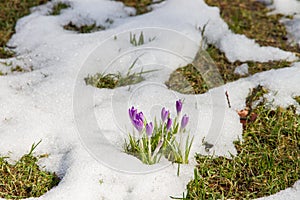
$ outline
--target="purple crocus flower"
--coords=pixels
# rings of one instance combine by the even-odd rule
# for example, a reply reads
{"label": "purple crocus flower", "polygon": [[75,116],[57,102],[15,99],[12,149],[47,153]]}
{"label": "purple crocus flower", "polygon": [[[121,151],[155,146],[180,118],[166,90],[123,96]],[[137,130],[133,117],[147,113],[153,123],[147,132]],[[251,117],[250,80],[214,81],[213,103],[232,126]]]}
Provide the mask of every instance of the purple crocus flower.
{"label": "purple crocus flower", "polygon": [[161,118],[163,122],[165,122],[169,114],[169,111],[165,109],[165,108],[164,106],[161,112]]}
{"label": "purple crocus flower", "polygon": [[143,130],[144,126],[144,116],[142,112],[138,113],[137,114],[137,109],[135,109],[132,105],[132,108],[127,112],[129,112],[129,116],[134,127],[140,132]]}
{"label": "purple crocus flower", "polygon": [[144,116],[142,112],[141,112],[137,114],[136,113],[136,118],[141,120],[144,121]]}
{"label": "purple crocus flower", "polygon": [[144,127],[144,123],[142,119],[140,118],[136,118],[135,120],[134,118],[132,122],[134,126],[138,131],[139,132],[141,132],[142,131]]}
{"label": "purple crocus flower", "polygon": [[170,118],[168,118],[166,127],[167,129],[167,131],[169,131],[172,125],[172,119]]}
{"label": "purple crocus flower", "polygon": [[146,125],[146,133],[149,138],[152,136],[153,130],[153,126],[152,122],[148,123]]}
{"label": "purple crocus flower", "polygon": [[180,99],[176,101],[176,108],[177,114],[179,117],[180,112],[181,114],[182,107],[182,103],[181,99]]}
{"label": "purple crocus flower", "polygon": [[133,105],[131,109],[129,109],[128,113],[129,111],[129,116],[132,122],[134,120],[137,113],[137,109],[133,108],[135,107]]}
{"label": "purple crocus flower", "polygon": [[180,129],[183,130],[186,126],[189,120],[189,117],[185,114],[182,118],[181,122],[181,126]]}

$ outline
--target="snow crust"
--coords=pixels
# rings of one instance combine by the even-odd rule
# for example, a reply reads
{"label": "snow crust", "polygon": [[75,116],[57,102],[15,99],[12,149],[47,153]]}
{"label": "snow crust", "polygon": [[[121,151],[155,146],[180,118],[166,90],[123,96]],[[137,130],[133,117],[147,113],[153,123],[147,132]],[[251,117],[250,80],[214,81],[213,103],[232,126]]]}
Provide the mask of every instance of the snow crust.
{"label": "snow crust", "polygon": [[289,15],[300,14],[300,2],[296,0],[273,0],[273,5],[272,5],[275,9],[273,13],[280,13],[285,15]]}
{"label": "snow crust", "polygon": [[247,63],[245,63],[235,68],[234,73],[236,74],[243,75],[247,75],[248,73],[248,69],[249,67]]}
{"label": "snow crust", "polygon": [[[164,84],[173,70],[192,61],[202,40],[199,28],[206,26],[205,38],[220,48],[230,61],[264,61],[286,59],[295,61],[296,55],[273,47],[261,47],[252,40],[242,35],[233,34],[220,16],[217,8],[208,6],[201,0],[168,0],[153,7],[153,11],[144,15],[131,17],[134,10],[126,7],[120,2],[101,0],[70,0],[71,8],[66,9],[58,16],[47,15],[55,1],[46,4],[33,9],[32,13],[18,21],[15,34],[8,45],[16,47],[17,57],[0,61],[0,70],[8,68],[4,64],[21,65],[34,70],[26,73],[11,73],[0,78],[0,155],[10,155],[12,160],[16,160],[28,151],[33,142],[43,141],[36,150],[36,154],[49,153],[49,158],[42,159],[39,164],[48,170],[56,172],[62,179],[59,185],[41,197],[32,199],[146,199],[169,199],[169,196],[181,196],[189,180],[193,179],[193,170],[195,163],[193,157],[195,153],[207,154],[202,143],[202,138],[215,145],[209,153],[226,156],[237,153],[232,142],[242,136],[242,129],[236,110],[243,109],[249,89],[261,83],[271,91],[268,98],[273,99],[275,105],[285,106],[293,104],[297,105],[293,97],[300,94],[300,63],[296,62],[293,67],[265,72],[224,85],[201,95],[183,95],[168,89]],[[190,158],[190,164],[181,166],[180,176],[176,175],[178,167],[165,160],[158,164],[151,166],[143,165],[138,159],[124,153],[122,147],[124,139],[132,129],[126,110],[133,105],[144,112],[148,120],[158,118],[160,110],[164,105],[175,114],[175,101],[180,98],[185,100],[183,111],[190,116],[189,130],[195,137]],[[119,71],[124,73],[137,57],[138,61],[134,70],[159,70],[145,75],[146,80],[138,84],[114,89],[97,89],[85,85],[83,78],[97,72],[114,73]],[[70,22],[79,25],[94,23],[105,26],[107,30],[86,34],[80,34],[62,29]],[[279,193],[262,199],[296,199],[300,197],[299,180],[295,186]],[[282,1],[275,0],[274,4],[278,12],[293,13],[297,2],[291,0],[283,6]],[[145,37],[145,44],[137,47],[132,46],[129,41],[130,32],[138,36],[142,30]],[[224,92],[229,92],[232,109],[228,108]],[[289,30],[296,35],[299,25]],[[113,20],[113,24],[107,23],[107,19]],[[299,44],[300,38],[295,37]]]}

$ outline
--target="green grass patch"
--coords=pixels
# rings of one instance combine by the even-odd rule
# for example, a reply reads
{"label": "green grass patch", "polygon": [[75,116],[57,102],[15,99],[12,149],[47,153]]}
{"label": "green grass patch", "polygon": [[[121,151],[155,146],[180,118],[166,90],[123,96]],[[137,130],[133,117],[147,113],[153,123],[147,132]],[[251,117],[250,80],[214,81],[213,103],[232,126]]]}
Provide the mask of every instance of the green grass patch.
{"label": "green grass patch", "polygon": [[58,184],[60,180],[56,174],[49,172],[41,170],[39,166],[37,165],[37,161],[44,156],[34,157],[33,152],[39,143],[37,144],[33,144],[29,153],[23,156],[14,164],[10,164],[6,161],[7,157],[0,157],[0,197],[8,199],[20,199],[32,197],[38,197],[42,195]]}
{"label": "green grass patch", "polygon": [[6,44],[11,37],[15,32],[15,25],[18,19],[30,13],[30,8],[36,6],[46,3],[49,0],[18,0],[6,1],[2,0],[4,1],[0,1],[0,11],[1,9],[0,16],[0,58],[8,58],[13,56],[15,54],[11,51],[7,50],[6,45]]}
{"label": "green grass patch", "polygon": [[[249,62],[243,62],[237,61],[233,63],[228,61],[224,53],[217,48],[213,45],[208,45],[207,52],[214,62],[225,84],[226,83],[231,82],[243,77],[246,77],[253,74],[273,69],[277,69],[286,67],[290,67],[291,64],[292,63],[284,60],[279,61],[259,62],[247,61]],[[170,74],[169,80],[165,83],[167,87],[173,90],[186,94],[199,94],[207,92],[209,88],[203,79],[199,70],[192,64],[187,65],[179,68]],[[247,75],[241,75],[234,73],[235,68],[243,64],[247,64],[249,66]]]}
{"label": "green grass patch", "polygon": [[147,42],[151,42],[155,40],[157,38],[155,37],[149,37],[147,41],[145,38],[147,37],[145,37],[143,32],[141,31],[139,35],[130,32],[130,39],[129,37],[130,44],[132,44],[134,46],[139,46],[143,45]]}
{"label": "green grass patch", "polygon": [[144,40],[144,35],[142,31],[137,39],[137,37],[136,34],[132,34],[130,31],[130,43],[134,46],[139,46],[144,44],[145,43]]}
{"label": "green grass patch", "polygon": [[[112,89],[118,86],[119,80],[121,80],[121,82],[125,82],[132,81],[129,79],[128,81],[128,78],[122,78],[122,73],[112,74],[97,73],[94,75],[89,75],[84,79],[87,85],[91,85],[98,88],[107,88]],[[137,78],[137,82],[139,79],[140,78]]]}
{"label": "green grass patch", "polygon": [[251,89],[248,96],[246,98],[245,105],[246,103],[246,108],[252,109],[254,107],[253,105],[254,103],[257,104],[259,100],[261,104],[265,103],[264,95],[268,93],[269,91],[264,87],[260,85],[256,86],[256,87]]}
{"label": "green grass patch", "polygon": [[14,65],[11,63],[0,63],[3,64],[6,68],[7,66],[8,70],[1,71],[0,69],[0,76],[9,75],[7,74],[14,73],[21,73],[33,71],[33,66],[25,67],[24,68],[18,65]]}
{"label": "green grass patch", "polygon": [[189,65],[176,69],[170,76],[169,80],[165,83],[168,88],[184,94],[199,94],[207,92],[209,88],[208,87],[202,77],[200,73],[193,64],[187,64]]}
{"label": "green grass patch", "polygon": [[61,2],[57,2],[59,3],[56,3],[53,7],[51,12],[50,15],[58,15],[62,12],[61,11],[70,7],[70,5],[66,3]]}
{"label": "green grass patch", "polygon": [[91,24],[89,25],[85,25],[79,26],[75,24],[74,24],[71,22],[67,23],[69,24],[63,26],[64,29],[67,30],[76,32],[81,33],[90,33],[98,31],[101,31],[106,29],[105,27],[100,25],[101,26],[97,26],[96,23]]}
{"label": "green grass patch", "polygon": [[28,72],[33,70],[33,69],[32,65],[29,69],[22,68],[21,66],[17,65],[15,67],[11,67],[11,69],[10,69],[12,73],[15,72]]}
{"label": "green grass patch", "polygon": [[151,11],[152,10],[149,6],[163,2],[164,0],[157,1],[151,0],[116,0],[124,3],[124,5],[135,8],[136,10],[136,15],[139,15],[144,14]]}
{"label": "green grass patch", "polygon": [[[234,142],[238,154],[229,158],[197,155],[196,158],[198,164],[194,173],[194,180],[190,181],[187,187],[188,192],[185,199],[252,199],[272,195],[291,186],[300,179],[300,117],[296,112],[295,107],[291,106],[285,109],[280,107],[272,110],[265,102],[260,104],[251,111],[256,115],[256,120],[250,119],[252,115],[248,115],[248,123],[244,126],[243,137],[243,141],[238,141]],[[247,101],[252,101],[250,95]]]}
{"label": "green grass patch", "polygon": [[[0,48],[0,58],[9,58],[14,56],[15,55],[13,51],[9,49],[4,45],[3,44]],[[5,42],[6,43],[8,40]],[[1,41],[1,37],[0,39]]]}
{"label": "green grass patch", "polygon": [[300,96],[295,96],[294,98],[299,105],[300,105]]}
{"label": "green grass patch", "polygon": [[111,89],[128,85],[136,84],[144,80],[143,76],[141,76],[145,73],[148,73],[148,71],[142,71],[138,73],[130,73],[130,72],[125,75],[123,75],[119,72],[115,74],[111,74],[97,73],[94,75],[89,75],[84,79],[87,85],[91,85],[98,88],[106,88]]}
{"label": "green grass patch", "polygon": [[220,8],[220,12],[221,16],[228,25],[230,29],[234,32],[238,34],[243,34],[249,38],[254,39],[259,44],[265,46],[272,46],[280,48],[289,51],[294,52],[299,54],[300,50],[300,47],[288,41],[286,28],[279,20],[284,16],[277,14],[271,15],[267,14],[271,11],[262,3],[257,1],[241,0],[234,0],[236,1],[228,0],[205,0],[206,3],[211,6],[216,6]]}
{"label": "green grass patch", "polygon": [[[233,63],[229,61],[228,60],[223,52],[222,52],[217,48],[213,45],[209,45],[207,49],[206,50],[210,56],[214,61],[225,83],[229,82],[234,81],[242,77],[246,77],[246,76],[261,72],[266,71],[273,69],[277,69],[286,67],[290,67],[291,64],[292,63],[284,60],[277,61],[261,62],[257,62],[251,61],[243,62],[237,61]],[[242,76],[234,73],[235,68],[243,64],[248,64],[249,68],[249,70],[248,75]]]}
{"label": "green grass patch", "polygon": [[106,88],[111,89],[128,85],[136,84],[144,80],[143,74],[153,72],[158,70],[153,70],[143,71],[143,69],[139,72],[133,72],[131,71],[132,69],[135,65],[138,59],[136,59],[129,68],[126,74],[123,75],[122,73],[118,72],[114,74],[112,73],[108,74],[102,73],[97,73],[94,75],[89,75],[85,78],[84,79],[87,85],[91,85],[98,88]]}

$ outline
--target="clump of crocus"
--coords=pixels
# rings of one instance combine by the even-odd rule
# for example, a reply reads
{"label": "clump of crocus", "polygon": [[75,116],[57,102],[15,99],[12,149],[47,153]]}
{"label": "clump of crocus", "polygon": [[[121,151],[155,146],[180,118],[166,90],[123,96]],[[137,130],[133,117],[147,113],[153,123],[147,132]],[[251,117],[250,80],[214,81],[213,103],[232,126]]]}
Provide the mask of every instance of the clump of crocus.
{"label": "clump of crocus", "polygon": [[[166,145],[168,150],[165,154],[168,159],[173,162],[187,164],[190,151],[192,143],[193,143],[193,138],[191,139],[189,138],[189,134],[185,135],[186,129],[187,126],[189,121],[189,117],[185,114],[181,117],[182,107],[183,109],[183,103],[180,99],[176,101],[176,108],[177,114],[171,127],[172,130],[170,135],[169,136],[167,141],[167,145]],[[183,142],[185,142],[185,146],[184,147]]]}
{"label": "clump of crocus", "polygon": [[142,131],[144,127],[144,117],[142,112],[138,113],[137,114],[137,109],[136,109],[132,106],[131,110],[130,108],[129,110],[129,114],[131,121],[134,126],[138,131],[138,132],[142,132]]}
{"label": "clump of crocus", "polygon": [[189,136],[186,139],[184,149],[182,146],[183,134],[190,118],[186,114],[179,120],[181,114],[183,101],[179,100],[176,103],[176,108],[177,114],[173,121],[170,114],[170,111],[163,107],[161,111],[161,119],[159,123],[155,122],[154,124],[151,122],[148,123],[144,117],[143,113],[138,111],[133,107],[129,109],[129,116],[132,123],[138,133],[139,137],[135,137],[135,134],[129,134],[129,142],[126,142],[125,147],[125,151],[138,157],[143,163],[150,164],[158,163],[162,155],[163,155],[172,162],[188,164],[188,157],[193,140],[192,138],[190,141]]}
{"label": "clump of crocus", "polygon": [[164,140],[158,140],[158,134],[156,134],[156,129],[154,132],[154,126],[152,122],[147,123],[142,112],[138,112],[133,106],[128,111],[131,122],[134,127],[137,131],[138,133],[138,137],[135,136],[135,134],[129,134],[129,143],[125,143],[125,151],[138,157],[143,163],[148,164],[153,164],[159,162],[161,155],[160,148],[161,150],[162,142]]}

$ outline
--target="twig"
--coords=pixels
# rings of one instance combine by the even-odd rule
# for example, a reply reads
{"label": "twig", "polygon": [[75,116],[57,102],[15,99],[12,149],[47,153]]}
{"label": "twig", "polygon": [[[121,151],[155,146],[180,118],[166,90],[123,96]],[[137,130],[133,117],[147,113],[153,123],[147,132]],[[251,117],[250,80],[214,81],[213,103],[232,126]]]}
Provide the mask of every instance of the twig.
{"label": "twig", "polygon": [[225,92],[225,93],[227,101],[229,108],[231,108],[230,99],[229,98],[228,91]]}

